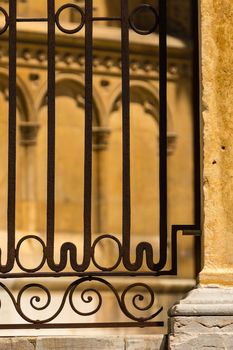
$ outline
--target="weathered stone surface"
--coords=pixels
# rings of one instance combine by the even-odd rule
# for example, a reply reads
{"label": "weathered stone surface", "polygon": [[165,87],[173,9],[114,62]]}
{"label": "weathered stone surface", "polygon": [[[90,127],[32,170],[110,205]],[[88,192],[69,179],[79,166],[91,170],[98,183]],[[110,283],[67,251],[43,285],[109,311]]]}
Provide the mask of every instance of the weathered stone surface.
{"label": "weathered stone surface", "polygon": [[0,338],[0,350],[35,350],[34,346],[33,345],[30,341],[31,340],[16,338]]}
{"label": "weathered stone surface", "polygon": [[86,337],[82,336],[82,337],[53,337],[38,338],[36,342],[36,350],[107,350],[111,349],[118,350],[124,350],[125,346],[124,338],[116,336],[110,337]]}
{"label": "weathered stone surface", "polygon": [[210,287],[206,288],[201,287],[191,291],[184,299],[179,302],[170,310],[169,329],[169,349],[173,350],[192,349],[233,349],[233,288]]}
{"label": "weathered stone surface", "polygon": [[233,317],[225,316],[202,316],[198,317],[172,317],[170,320],[170,324],[169,326],[173,334],[187,333],[194,334],[196,333],[201,334],[211,333],[213,334],[220,333],[233,333]]}
{"label": "weathered stone surface", "polygon": [[201,349],[233,349],[233,316],[211,316],[207,316],[195,317],[186,316],[178,317],[171,317],[170,322],[169,350],[178,350]]}
{"label": "weathered stone surface", "polygon": [[4,338],[0,339],[0,350],[166,350],[166,338],[162,335],[149,336],[145,335],[139,336],[98,336],[62,337],[49,337],[27,338]]}
{"label": "weathered stone surface", "polygon": [[200,275],[200,283],[203,285],[216,284],[233,286],[233,256],[232,252],[233,238],[233,218],[232,214],[233,200],[233,154],[232,139],[233,125],[232,121],[233,109],[233,76],[232,72],[233,62],[233,28],[232,24],[233,8],[233,0],[201,0],[201,35],[202,93],[204,148],[204,167],[203,171],[204,187],[204,268]]}
{"label": "weathered stone surface", "polygon": [[173,350],[232,350],[233,348],[233,335],[224,334],[218,335],[211,334],[206,335],[200,334],[201,335],[196,335],[187,337],[184,339],[183,337],[179,339],[178,337],[173,338],[172,336],[170,339],[170,349]]}
{"label": "weathered stone surface", "polygon": [[157,335],[159,336],[127,336],[125,339],[125,350],[165,350],[166,348],[166,340],[165,336],[161,335]]}
{"label": "weathered stone surface", "polygon": [[208,288],[201,287],[194,289],[183,299],[179,301],[171,308],[170,313],[171,316],[177,316],[175,315],[184,316],[193,316],[195,315],[202,316],[226,315],[233,316],[233,288],[226,287],[210,286],[206,287]]}

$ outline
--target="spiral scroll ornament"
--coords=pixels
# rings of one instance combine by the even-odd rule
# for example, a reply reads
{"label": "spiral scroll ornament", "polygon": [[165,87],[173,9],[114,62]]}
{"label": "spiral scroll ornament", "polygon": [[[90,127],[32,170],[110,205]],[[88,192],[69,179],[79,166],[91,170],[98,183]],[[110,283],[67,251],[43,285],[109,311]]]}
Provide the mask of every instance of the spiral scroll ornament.
{"label": "spiral scroll ornament", "polygon": [[[59,306],[53,314],[46,318],[42,318],[38,317],[41,311],[49,311],[49,307],[52,305],[53,297],[51,290],[42,284],[34,283],[27,284],[20,289],[16,297],[5,284],[0,283],[1,289],[5,291],[12,301],[17,312],[25,322],[33,324],[37,327],[41,324],[47,324],[51,322],[56,322],[56,318],[61,315],[65,305],[68,303],[74,313],[80,316],[89,316],[94,315],[100,312],[104,301],[103,290],[112,292],[119,307],[122,312],[127,318],[136,322],[144,323],[155,318],[155,317],[161,313],[162,307],[157,307],[156,305],[154,292],[149,286],[143,283],[137,283],[127,286],[123,291],[119,292],[110,282],[98,277],[85,277],[75,281],[68,286],[65,291]],[[28,302],[33,311],[33,317],[26,314],[25,310]],[[140,317],[132,313],[131,306],[138,312],[145,314]],[[88,305],[92,307],[92,310],[81,311],[82,303],[84,307]],[[132,305],[127,304],[126,300],[129,293]],[[149,301],[145,302],[145,294],[149,297]],[[90,287],[90,283],[95,284],[95,287]],[[30,293],[34,294],[30,297]],[[144,302],[144,306],[140,304]]]}

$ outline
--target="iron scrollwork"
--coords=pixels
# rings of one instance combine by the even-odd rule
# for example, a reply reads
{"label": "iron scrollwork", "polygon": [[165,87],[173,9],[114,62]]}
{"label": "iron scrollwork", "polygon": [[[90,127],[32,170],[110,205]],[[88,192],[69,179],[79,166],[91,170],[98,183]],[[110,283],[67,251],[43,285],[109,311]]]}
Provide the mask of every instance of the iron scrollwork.
{"label": "iron scrollwork", "polygon": [[[0,328],[15,328],[90,327],[97,327],[101,323],[90,323],[60,324],[55,322],[67,304],[78,317],[87,317],[98,314],[103,307],[104,299],[100,285],[104,286],[113,295],[118,306],[122,313],[129,321],[122,326],[163,326],[162,322],[155,322],[154,318],[161,314],[163,307],[158,307],[154,291],[150,286],[144,283],[130,283],[130,276],[146,276],[175,275],[177,271],[177,231],[198,231],[200,226],[200,218],[196,215],[195,225],[186,225],[172,226],[171,243],[171,268],[166,270],[168,238],[167,211],[167,40],[166,21],[167,17],[166,0],[159,0],[158,10],[151,5],[141,4],[130,13],[128,11],[128,0],[118,0],[121,4],[121,16],[112,18],[108,17],[93,17],[93,0],[85,0],[85,10],[74,4],[66,3],[55,12],[55,0],[48,0],[48,18],[17,18],[17,0],[9,0],[9,15],[4,8],[0,7],[5,22],[0,30],[0,35],[9,30],[9,91],[8,186],[8,226],[7,261],[3,266],[2,259],[2,249],[0,249],[0,278],[35,278],[74,276],[76,280],[65,289],[59,307],[48,317],[35,317],[34,314],[49,310],[53,300],[52,292],[46,285],[39,283],[30,283],[23,286],[16,296],[5,283],[0,282],[0,287],[10,298],[18,314],[25,323],[18,325],[4,325],[0,324]],[[48,113],[48,149],[47,160],[48,164],[47,189],[47,226],[46,239],[35,235],[26,235],[17,242],[15,231],[16,183],[16,118],[17,78],[16,69],[17,57],[16,52],[17,30],[17,22],[48,22],[48,89],[47,93]],[[56,26],[62,33],[70,35],[77,33],[85,27],[85,57],[83,61],[85,76],[85,118],[84,207],[83,260],[81,264],[78,263],[78,247],[74,243],[66,242],[60,247],[59,262],[55,263],[55,232],[54,228],[55,204],[55,103],[55,83],[56,71],[55,30]],[[103,234],[92,240],[91,224],[92,164],[92,124],[93,99],[92,95],[93,81],[93,21],[111,21],[119,21],[121,28],[122,112],[123,165],[122,226],[122,240],[111,234]],[[160,87],[159,100],[160,116],[159,120],[160,192],[160,226],[159,235],[160,241],[158,249],[160,253],[159,261],[154,263],[154,247],[148,242],[140,242],[136,248],[136,257],[133,262],[131,258],[130,223],[131,214],[130,191],[130,87],[129,29],[140,35],[150,35],[158,29],[159,42],[159,83]],[[22,263],[20,251],[27,240],[34,240],[42,247],[41,260],[37,267],[29,268]],[[108,267],[100,265],[96,257],[97,245],[107,238],[117,246],[118,254],[115,263]],[[65,28],[61,21],[62,11],[73,9],[80,15],[80,23],[73,29]],[[154,21],[150,28],[142,29],[138,26],[136,19],[143,10],[154,16]],[[129,280],[128,286],[120,292],[105,277],[127,276]],[[25,312],[25,297],[36,288],[37,292],[29,298],[29,305],[33,311],[32,317]],[[88,311],[79,309],[76,302],[77,298],[86,306],[94,306]],[[109,322],[100,325],[112,327],[120,326],[119,322]],[[146,269],[142,270],[144,259],[146,263]],[[198,139],[198,127],[194,138]],[[196,181],[196,190],[198,194],[198,181]],[[94,271],[90,271],[90,266],[94,266]],[[198,195],[195,204],[199,205]],[[66,269],[70,264],[71,270]]]}
{"label": "iron scrollwork", "polygon": [[[48,249],[45,242],[39,237],[35,235],[31,235],[25,236],[18,241],[15,251],[15,260],[18,267],[25,274],[18,273],[14,274],[14,277],[26,277],[29,273],[31,277],[38,272],[43,273],[45,265],[47,264],[51,272],[47,272],[47,276],[53,276],[52,271],[56,273],[65,274],[66,268],[69,262],[72,268],[73,275],[81,275],[86,273],[90,275],[97,275],[103,272],[110,276],[117,275],[123,275],[129,271],[130,271],[130,275],[142,275],[146,272],[139,272],[143,264],[143,253],[146,252],[146,261],[148,269],[147,275],[157,276],[162,275],[176,274],[177,268],[177,233],[180,231],[188,232],[196,234],[197,228],[195,225],[174,225],[172,228],[172,238],[171,242],[172,252],[172,268],[168,270],[157,268],[154,269],[153,260],[153,250],[152,245],[146,242],[138,244],[136,248],[136,259],[134,263],[135,268],[133,270],[125,261],[130,261],[130,249],[126,250],[118,238],[112,235],[107,234],[98,236],[93,242],[90,248],[84,245],[84,251],[89,251],[89,260],[87,268],[77,263],[78,250],[76,245],[70,242],[63,243],[60,249],[60,261],[57,265],[53,259],[55,252],[54,246]],[[21,246],[28,240],[34,240],[40,244],[42,253],[41,260],[37,267],[31,268],[24,267],[20,260]],[[96,255],[96,249],[98,244],[103,240],[107,240],[108,239],[116,244],[118,253],[116,261],[112,266],[106,267],[97,262]],[[91,272],[88,269],[92,263],[95,267],[97,269]],[[124,266],[124,273],[121,269],[117,274],[116,271],[121,265]],[[0,266],[0,271],[2,274],[5,266]],[[68,251],[70,255],[70,261],[68,261]],[[72,275],[72,271],[66,274],[68,275]]]}
{"label": "iron scrollwork", "polygon": [[[103,304],[103,298],[100,286],[101,284],[116,297],[115,299],[120,309],[125,316],[132,321],[139,323],[141,327],[146,326],[147,322],[153,319],[162,312],[163,308],[156,306],[154,290],[144,283],[135,283],[126,287],[120,294],[115,287],[109,282],[102,278],[94,277],[85,277],[74,281],[66,288],[59,306],[55,312],[51,316],[41,319],[37,316],[35,316],[35,311],[37,313],[48,309],[48,314],[52,301],[52,294],[48,287],[38,283],[33,283],[27,284],[20,289],[16,297],[5,284],[1,283],[0,284],[1,289],[7,293],[11,300],[17,312],[21,317],[25,321],[37,328],[43,328],[43,325],[56,321],[57,317],[62,314],[65,305],[68,303],[74,313],[80,316],[91,316],[96,314],[100,311]],[[130,293],[131,303],[136,312],[147,314],[145,316],[136,316],[129,308],[129,302],[126,302],[127,295],[129,295]],[[33,311],[33,317],[28,315],[24,310],[26,306],[25,298],[29,300],[29,304]],[[78,309],[77,304],[80,306],[80,301],[85,305],[83,306],[93,304],[92,310],[84,311]],[[83,286],[85,283],[89,285],[91,283],[95,283],[97,287]],[[31,297],[27,296],[30,290],[34,291]],[[145,295],[149,296],[149,301],[145,301]],[[75,303],[75,299],[79,299],[79,303]],[[139,305],[144,302],[146,305]],[[136,293],[132,291],[136,289]],[[42,298],[46,300],[42,302]]]}

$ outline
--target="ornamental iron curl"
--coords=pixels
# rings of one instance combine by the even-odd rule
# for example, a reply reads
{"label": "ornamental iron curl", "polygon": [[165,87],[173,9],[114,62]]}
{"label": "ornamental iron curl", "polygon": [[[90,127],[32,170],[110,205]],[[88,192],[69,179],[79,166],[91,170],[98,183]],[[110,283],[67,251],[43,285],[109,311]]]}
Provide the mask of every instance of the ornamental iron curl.
{"label": "ornamental iron curl", "polygon": [[[19,290],[17,298],[4,283],[0,283],[0,287],[9,295],[14,305],[16,310],[23,320],[32,324],[46,324],[56,320],[56,319],[62,312],[67,301],[74,313],[80,316],[89,316],[97,314],[101,309],[103,302],[103,297],[100,290],[98,290],[98,284],[101,284],[107,288],[114,295],[120,309],[125,316],[130,319],[141,324],[153,319],[162,312],[163,308],[156,306],[154,292],[149,286],[143,283],[135,283],[126,287],[121,294],[117,290],[112,284],[104,279],[96,277],[84,277],[72,282],[66,289],[62,298],[60,305],[55,313],[50,317],[42,319],[30,317],[23,312],[23,305],[25,309],[25,300],[23,300],[23,295],[31,289],[37,289],[37,293],[31,297],[29,303],[33,310],[39,312],[47,309],[51,305],[52,299],[51,291],[44,285],[36,283],[31,283],[24,286]],[[146,311],[150,311],[150,316],[138,317],[130,312],[125,299],[128,293],[133,291],[131,290],[135,289],[137,294],[131,296],[132,300],[132,304],[136,311],[144,312]],[[85,305],[95,301],[93,310],[84,312],[77,309],[77,308],[74,304],[74,298],[78,288],[80,293],[80,299]],[[145,294],[149,295],[150,299],[147,305],[143,307],[139,306],[137,303],[145,300]],[[84,283],[89,284],[94,281],[97,285],[95,288],[91,287],[83,288]],[[41,306],[40,303],[44,292],[46,297],[45,301]],[[138,291],[138,288],[144,289],[144,293]],[[97,300],[93,298],[93,292],[96,296]],[[152,309],[156,307],[155,313]]]}

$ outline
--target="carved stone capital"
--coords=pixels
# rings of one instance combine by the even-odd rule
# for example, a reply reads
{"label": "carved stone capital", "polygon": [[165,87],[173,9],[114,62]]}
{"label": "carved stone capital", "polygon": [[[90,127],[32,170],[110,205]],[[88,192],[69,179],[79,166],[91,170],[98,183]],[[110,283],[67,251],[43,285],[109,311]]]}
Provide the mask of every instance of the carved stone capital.
{"label": "carved stone capital", "polygon": [[36,144],[36,140],[40,125],[36,122],[32,122],[24,121],[19,124],[20,136],[20,144],[23,146],[32,146]]}
{"label": "carved stone capital", "polygon": [[110,134],[110,129],[105,127],[102,127],[94,126],[92,130],[93,136],[93,150],[97,151],[106,149],[106,147],[107,147]]}
{"label": "carved stone capital", "polygon": [[168,132],[167,137],[167,154],[169,155],[173,154],[173,153],[175,149],[177,139],[177,135],[173,132]]}

